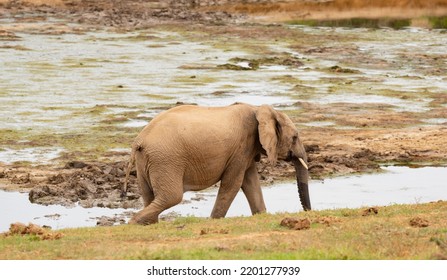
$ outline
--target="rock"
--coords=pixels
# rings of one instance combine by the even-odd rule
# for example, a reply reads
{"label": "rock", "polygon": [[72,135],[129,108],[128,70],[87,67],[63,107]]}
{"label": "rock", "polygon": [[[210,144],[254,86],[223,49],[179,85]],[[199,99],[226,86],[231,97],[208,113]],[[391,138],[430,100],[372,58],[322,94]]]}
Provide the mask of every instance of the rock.
{"label": "rock", "polygon": [[52,232],[50,229],[46,228],[30,223],[26,225],[22,223],[14,223],[10,225],[10,227],[9,231],[4,234],[5,236],[20,235],[32,235],[38,237],[39,240],[52,240],[59,239],[63,237],[63,234],[61,233]]}
{"label": "rock", "polygon": [[314,220],[313,219],[313,223],[317,223],[322,224],[326,226],[330,226],[335,223],[339,223],[340,221],[340,219],[336,217],[328,216],[324,216],[326,217],[319,217]]}
{"label": "rock", "polygon": [[295,230],[300,230],[309,229],[311,224],[310,220],[307,218],[302,219],[296,218],[285,218],[281,221],[280,225]]}
{"label": "rock", "polygon": [[409,223],[411,227],[428,227],[429,225],[429,221],[423,218],[417,217],[413,218],[412,218]]}
{"label": "rock", "polygon": [[366,216],[379,214],[378,213],[378,208],[376,207],[373,207],[365,209],[362,213],[362,216]]}
{"label": "rock", "polygon": [[89,165],[85,163],[80,161],[71,161],[66,164],[64,168],[69,169],[73,169],[71,168],[77,169],[81,169]]}
{"label": "rock", "polygon": [[96,225],[99,226],[113,226],[115,222],[116,221],[112,218],[104,216],[103,216],[98,220]]}

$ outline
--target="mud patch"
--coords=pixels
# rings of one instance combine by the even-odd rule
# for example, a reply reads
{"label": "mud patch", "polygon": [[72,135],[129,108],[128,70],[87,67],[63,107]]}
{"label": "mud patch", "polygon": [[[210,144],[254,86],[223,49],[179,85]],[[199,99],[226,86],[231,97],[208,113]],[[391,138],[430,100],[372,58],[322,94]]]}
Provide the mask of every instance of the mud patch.
{"label": "mud patch", "polygon": [[22,223],[13,223],[10,227],[8,232],[2,234],[6,237],[17,235],[28,235],[36,237],[37,240],[55,240],[59,239],[63,237],[62,233],[51,232],[51,228],[43,227],[30,223],[26,225]]}
{"label": "mud patch", "polygon": [[229,234],[229,230],[227,229],[219,229],[203,228],[205,229],[201,229],[200,234],[200,235],[215,234]]}
{"label": "mud patch", "polygon": [[324,217],[319,217],[311,219],[307,218],[295,218],[287,217],[282,220],[280,224],[281,226],[286,227],[293,230],[301,230],[310,229],[312,223],[313,224],[320,224],[329,227],[341,222],[340,218],[331,216],[322,216]]}
{"label": "mud patch", "polygon": [[281,221],[280,225],[284,227],[288,227],[289,229],[296,230],[303,230],[310,229],[311,221],[307,218],[299,219],[301,218],[285,218]]}
{"label": "mud patch", "polygon": [[[126,162],[120,162],[108,164],[94,163],[88,163],[76,161],[67,163],[64,168],[54,173],[49,174],[36,183],[33,178],[25,177],[26,181],[31,187],[29,194],[29,199],[32,203],[36,203],[45,205],[58,204],[68,207],[79,205],[85,208],[97,207],[118,208],[141,208],[141,203],[139,200],[140,195],[137,189],[135,176],[131,176],[128,193],[125,199],[120,199],[121,188],[124,183],[125,175]],[[134,170],[133,175],[136,175]]]}
{"label": "mud patch", "polygon": [[111,226],[119,224],[125,224],[126,222],[126,220],[122,217],[117,216],[111,217],[106,216],[102,216],[97,218],[98,220],[96,224],[98,226]]}
{"label": "mud patch", "polygon": [[424,227],[428,227],[430,224],[428,220],[420,217],[414,217],[416,218],[412,218],[409,222],[410,226],[414,227],[418,227],[420,228]]}
{"label": "mud patch", "polygon": [[378,207],[371,207],[369,208],[368,208],[362,211],[362,216],[365,216],[376,215],[380,212],[379,211]]}
{"label": "mud patch", "polygon": [[340,223],[341,221],[339,218],[331,216],[325,216],[323,217],[319,217],[312,220],[312,223],[316,223],[324,225],[329,227],[337,223]]}

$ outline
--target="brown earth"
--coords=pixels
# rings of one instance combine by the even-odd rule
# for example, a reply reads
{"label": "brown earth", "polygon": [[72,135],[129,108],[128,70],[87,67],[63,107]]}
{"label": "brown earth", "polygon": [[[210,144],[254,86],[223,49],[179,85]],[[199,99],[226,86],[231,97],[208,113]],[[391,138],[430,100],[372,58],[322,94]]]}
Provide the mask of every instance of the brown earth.
{"label": "brown earth", "polygon": [[296,218],[291,218],[287,217],[282,220],[280,224],[282,226],[290,228],[288,229],[297,230],[301,230],[310,229],[311,221],[307,218],[300,219]]}
{"label": "brown earth", "polygon": [[[404,129],[397,132],[390,130],[378,131],[363,130],[348,131],[330,129],[314,128],[302,131],[302,136],[309,158],[309,167],[312,178],[317,178],[361,172],[379,171],[380,163],[393,163],[409,165],[445,163],[447,152],[445,148],[447,144],[447,128],[418,128]],[[139,192],[136,183],[135,170],[131,174],[128,195],[126,199],[120,198],[120,189],[124,182],[127,163],[127,156],[118,155],[116,162],[83,162],[69,161],[64,167],[54,168],[50,166],[30,167],[10,166],[0,167],[0,181],[7,189],[29,191],[30,202],[44,204],[57,204],[72,206],[77,203],[84,207],[135,208],[140,208]],[[294,178],[294,167],[288,162],[278,162],[276,166],[270,166],[263,158],[258,165],[262,185],[270,184],[282,180],[289,180]]]}
{"label": "brown earth", "polygon": [[390,17],[395,18],[415,18],[425,16],[447,16],[447,0],[377,0],[373,1],[353,0],[290,0],[280,1],[258,0],[245,1],[237,0],[154,0],[147,1],[131,0],[27,0],[0,0],[0,15],[4,13],[13,15],[41,13],[45,16],[62,16],[79,23],[112,26],[127,29],[142,28],[165,21],[189,21],[213,23],[223,23],[244,21],[269,22],[280,22],[299,19],[343,19],[355,17],[368,18]]}
{"label": "brown earth", "polygon": [[265,21],[269,22],[302,19],[317,19],[319,20],[356,18],[377,18],[381,17],[402,18],[412,18],[424,16],[442,16],[447,14],[447,0],[376,0],[372,1],[360,0],[316,0],[312,1],[298,0],[274,1],[229,1],[220,1],[221,5],[215,5],[202,8],[205,11],[226,11],[232,13],[247,15],[257,21]]}
{"label": "brown earth", "polygon": [[[447,129],[445,125],[421,126],[409,126],[408,123],[417,123],[421,115],[411,116],[400,113],[383,113],[379,107],[369,108],[368,114],[355,115],[355,109],[345,113],[346,103],[328,106],[308,104],[298,104],[308,110],[301,118],[316,118],[329,110],[339,118],[337,122],[355,127],[355,129],[341,129],[314,127],[301,129],[301,135],[308,153],[310,173],[313,178],[361,172],[378,171],[380,163],[388,163],[430,165],[445,164],[447,160]],[[250,9],[240,3],[234,6],[195,5],[200,1],[80,1],[76,0],[68,1],[8,1],[0,0],[0,16],[21,16],[21,20],[35,20],[39,17],[59,17],[98,28],[111,26],[127,29],[141,28],[156,24],[179,21],[211,22],[216,23],[221,22],[232,23],[246,18],[241,12],[246,12],[251,15],[257,15],[275,10],[279,13],[303,8],[309,9],[313,7],[315,14],[325,12],[342,14],[347,10],[368,8],[359,2],[375,3],[375,8],[395,6],[401,9],[413,9],[430,10],[437,6],[436,11],[444,11],[447,5],[447,0],[429,1],[327,1],[327,4],[297,3],[303,1],[284,1],[280,4],[257,3],[251,4]],[[16,190],[29,191],[30,200],[34,203],[72,205],[78,202],[85,207],[141,207],[134,172],[132,173],[128,197],[124,199],[120,199],[120,189],[123,184],[127,155],[118,154],[109,162],[75,162],[76,158],[64,159],[65,165],[61,167],[45,166],[35,167],[15,165],[11,166],[0,166],[0,182],[7,190]],[[294,168],[288,163],[280,162],[274,167],[268,165],[264,159],[257,165],[264,185],[283,179],[294,179]],[[216,26],[200,26],[195,28],[215,28],[229,34],[236,34],[242,36],[264,36],[264,33],[250,33],[242,26],[229,25],[220,29]],[[329,56],[338,49],[322,49],[306,51]],[[447,110],[440,105],[436,117],[447,118]],[[14,32],[0,29],[1,37],[13,38]],[[440,95],[434,102],[445,103],[446,95]],[[229,5],[231,1],[216,1]],[[309,12],[305,17],[311,17],[314,12]],[[300,123],[300,119],[294,119],[295,123]],[[280,36],[280,34],[271,34],[268,36]]]}
{"label": "brown earth", "polygon": [[20,223],[14,223],[10,225],[10,227],[9,231],[1,234],[5,237],[17,235],[29,235],[34,236],[39,240],[55,240],[59,239],[63,237],[63,234],[59,232],[52,232],[51,229],[43,227],[30,223],[27,225]]}

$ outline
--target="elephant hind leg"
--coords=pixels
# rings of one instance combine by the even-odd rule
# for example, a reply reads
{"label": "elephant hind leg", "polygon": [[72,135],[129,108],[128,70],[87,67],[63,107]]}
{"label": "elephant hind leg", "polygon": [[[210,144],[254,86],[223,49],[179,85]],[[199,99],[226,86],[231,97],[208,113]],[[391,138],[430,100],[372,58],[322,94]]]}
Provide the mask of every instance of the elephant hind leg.
{"label": "elephant hind leg", "polygon": [[143,199],[144,207],[147,207],[154,199],[154,194],[149,178],[148,180],[144,174],[144,173],[137,171],[137,173],[138,185]]}
{"label": "elephant hind leg", "polygon": [[133,218],[128,222],[131,224],[138,224],[147,225],[157,223],[159,214],[165,210],[180,203],[183,198],[183,189],[181,183],[181,181],[177,183],[170,181],[169,184],[165,181],[157,181],[157,179],[154,183],[158,188],[155,189],[160,190],[154,194],[151,189],[151,192],[153,199],[147,206],[145,200],[145,206],[142,210],[135,214]]}
{"label": "elephant hind leg", "polygon": [[147,225],[155,223],[157,223],[159,214],[164,210],[163,208],[158,206],[161,203],[157,202],[157,200],[158,199],[154,199],[151,203],[140,211],[135,214],[129,222],[129,224],[136,224]]}
{"label": "elephant hind leg", "polygon": [[155,197],[155,199],[147,206],[133,216],[129,223],[130,224],[136,224],[147,225],[159,222],[158,221],[159,214],[165,210],[180,203],[182,200],[182,194],[181,196],[173,197],[169,201],[164,200],[159,197]]}

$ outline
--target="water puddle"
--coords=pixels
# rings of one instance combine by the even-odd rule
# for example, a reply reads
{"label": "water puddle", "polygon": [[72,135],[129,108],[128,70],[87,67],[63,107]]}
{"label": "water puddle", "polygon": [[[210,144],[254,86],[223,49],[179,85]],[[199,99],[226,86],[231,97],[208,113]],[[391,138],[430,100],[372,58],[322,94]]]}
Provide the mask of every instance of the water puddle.
{"label": "water puddle", "polygon": [[351,93],[338,94],[323,96],[319,98],[314,99],[313,102],[320,104],[344,103],[357,104],[384,104],[394,106],[396,111],[401,112],[424,112],[430,109],[425,106],[430,100],[423,100],[426,102],[420,102],[404,100],[399,98],[376,95],[366,95]]}
{"label": "water puddle", "polygon": [[54,229],[81,227],[96,226],[99,218],[103,216],[111,217],[123,215],[128,209],[114,209],[94,207],[95,208],[85,208],[78,206],[71,208],[67,208],[62,206],[56,205],[45,206],[37,204],[33,204],[29,202],[27,193],[9,192],[0,190],[0,232],[8,230],[10,224],[16,222],[29,223],[33,223],[41,226],[45,225],[50,226]]}
{"label": "water puddle", "polygon": [[[393,204],[407,204],[422,203],[441,200],[447,200],[447,167],[434,167],[414,168],[390,166],[383,168],[385,173],[335,178],[322,181],[312,181],[310,187],[312,205],[315,210],[346,208],[353,208],[367,206],[385,206]],[[29,203],[28,194],[0,191],[0,232],[6,230],[12,222],[34,223],[40,225],[49,225],[56,229],[61,228],[74,227],[95,226],[99,217],[103,216],[114,217],[122,215],[130,209],[84,208],[79,206],[72,208],[67,208],[60,206],[45,206]],[[218,189],[209,189],[201,192],[185,192],[183,203],[165,211],[161,216],[186,216],[209,217],[214,204]],[[302,211],[298,197],[297,188],[294,182],[262,187],[267,210],[270,213]],[[247,216],[252,215],[245,197],[240,191],[229,210],[227,216]]]}
{"label": "water puddle", "polygon": [[[421,203],[447,199],[447,167],[434,167],[414,168],[390,166],[383,168],[385,173],[334,178],[322,181],[311,181],[310,186],[310,194],[313,210],[345,208],[355,208],[367,206],[385,206],[393,204],[408,204]],[[270,213],[302,211],[298,196],[296,182],[290,182],[262,188],[267,210]],[[188,215],[206,217],[210,215],[218,190],[202,191],[199,196],[191,196],[191,203],[178,205],[168,210],[176,212],[183,216]],[[227,216],[246,216],[251,215],[247,200],[241,191],[236,197],[229,210]]]}
{"label": "water puddle", "polygon": [[426,119],[423,121],[429,124],[436,125],[443,124],[447,124],[447,118],[433,118],[429,119]]}
{"label": "water puddle", "polygon": [[17,162],[27,162],[45,164],[50,162],[54,159],[60,156],[60,155],[64,150],[63,148],[47,147],[38,147],[36,148],[25,148],[20,150],[16,150],[7,148],[3,150],[0,150],[0,163],[10,164]]}
{"label": "water puddle", "polygon": [[329,121],[315,121],[313,122],[308,122],[305,124],[306,126],[315,127],[326,127],[335,126],[335,122]]}
{"label": "water puddle", "polygon": [[[211,106],[221,106],[243,101],[255,105],[268,104],[281,106],[303,102],[329,107],[336,103],[350,103],[362,108],[372,104],[390,105],[394,111],[417,113],[431,111],[433,102],[445,107],[442,96],[447,89],[447,84],[444,72],[440,71],[447,41],[441,30],[379,29],[365,31],[353,28],[326,28],[291,26],[311,36],[332,36],[342,34],[348,41],[325,45],[291,45],[286,42],[266,42],[259,47],[266,51],[246,51],[241,47],[221,47],[222,42],[213,38],[201,41],[190,40],[180,33],[160,30],[147,30],[119,33],[100,31],[87,31],[78,33],[38,34],[18,29],[14,33],[21,40],[0,42],[0,58],[2,70],[0,77],[0,129],[9,135],[12,144],[24,139],[42,146],[42,134],[51,138],[45,145],[56,143],[68,153],[81,148],[68,139],[79,134],[97,135],[98,143],[109,144],[110,134],[115,128],[124,134],[142,127],[156,115],[179,102]],[[26,153],[37,155],[30,161],[38,161],[43,153],[37,149],[20,151],[18,147],[0,147],[0,155],[3,162],[10,163]],[[338,127],[333,120],[308,119],[307,126]],[[241,71],[218,68],[228,63],[253,70]],[[438,121],[430,116],[429,124],[443,124],[442,120]],[[412,58],[416,54],[422,61],[411,65]],[[14,22],[4,21],[5,28],[14,28]],[[302,110],[297,106],[290,106],[290,111]],[[126,148],[129,143],[113,143]],[[251,67],[250,62],[256,62],[259,67]],[[316,110],[312,115],[320,114],[319,109],[305,109]],[[55,23],[50,19],[42,25]]]}

